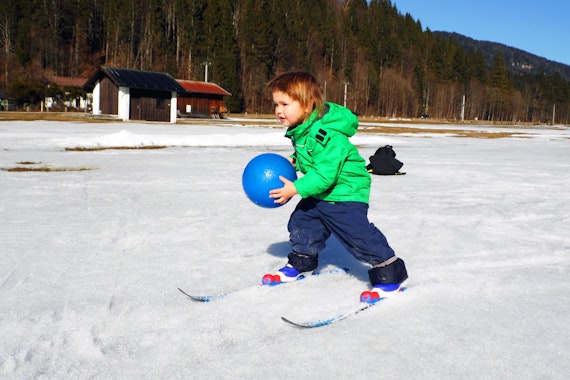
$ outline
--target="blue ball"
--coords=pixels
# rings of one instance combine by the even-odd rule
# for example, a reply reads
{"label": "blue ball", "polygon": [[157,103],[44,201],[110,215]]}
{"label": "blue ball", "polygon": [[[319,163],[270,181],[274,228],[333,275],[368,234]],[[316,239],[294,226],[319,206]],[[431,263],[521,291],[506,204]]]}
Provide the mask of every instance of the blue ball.
{"label": "blue ball", "polygon": [[254,157],[247,165],[244,170],[242,177],[242,184],[244,191],[249,199],[254,203],[259,206],[267,208],[275,208],[283,205],[274,202],[275,199],[269,197],[269,191],[283,187],[283,183],[279,178],[280,175],[291,181],[297,180],[296,171],[292,164],[284,157],[280,155],[272,153],[266,153]]}

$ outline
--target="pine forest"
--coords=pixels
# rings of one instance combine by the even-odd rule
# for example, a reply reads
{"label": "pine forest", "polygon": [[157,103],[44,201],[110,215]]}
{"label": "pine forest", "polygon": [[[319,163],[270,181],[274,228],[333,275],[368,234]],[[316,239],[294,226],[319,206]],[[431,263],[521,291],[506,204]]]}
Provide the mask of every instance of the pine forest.
{"label": "pine forest", "polygon": [[480,51],[464,49],[452,40],[423,29],[421,22],[399,12],[390,0],[314,0],[308,1],[237,0],[2,0],[0,6],[0,91],[18,100],[18,105],[36,106],[51,89],[45,84],[50,76],[89,77],[101,66],[167,72],[175,78],[203,81],[207,72],[208,80],[216,83],[232,94],[225,102],[230,112],[272,113],[272,101],[264,86],[274,75],[291,70],[311,71],[322,84],[327,100],[346,105],[357,114],[393,118],[416,118],[422,115],[445,120],[485,120],[501,122],[570,123],[570,82],[558,74],[538,73],[515,75],[509,72],[504,57],[499,53],[489,65]]}

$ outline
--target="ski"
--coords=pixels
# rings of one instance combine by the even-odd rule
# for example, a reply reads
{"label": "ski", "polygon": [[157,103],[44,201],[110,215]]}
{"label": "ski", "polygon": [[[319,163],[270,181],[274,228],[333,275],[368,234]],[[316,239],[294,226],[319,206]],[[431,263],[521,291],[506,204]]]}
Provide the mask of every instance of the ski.
{"label": "ski", "polygon": [[180,288],[178,288],[179,291],[190,299],[197,302],[210,302],[222,298],[228,294],[208,295],[192,295]]}
{"label": "ski", "polygon": [[347,318],[360,312],[377,304],[378,302],[374,303],[376,304],[362,303],[356,308],[352,310],[345,312],[340,313],[334,316],[329,318],[312,321],[304,322],[296,322],[282,316],[281,319],[288,324],[300,328],[314,328],[329,325]]}
{"label": "ski", "polygon": [[[281,319],[288,324],[295,327],[300,328],[306,329],[320,327],[329,325],[342,320],[346,319],[380,303],[388,298],[380,298],[377,302],[371,303],[360,302],[359,305],[351,309],[337,314],[331,317],[327,318],[319,319],[311,321],[299,322],[293,321],[290,319],[282,316]],[[408,288],[404,287],[399,291],[402,292]]]}
{"label": "ski", "polygon": [[[210,302],[216,301],[224,298],[227,296],[251,287],[251,286],[242,288],[230,291],[223,293],[214,294],[210,295],[193,295],[182,289],[178,288],[181,293],[193,301],[205,303]],[[335,268],[330,270],[320,271],[316,271],[312,272],[309,276],[303,276],[299,277],[296,281],[290,282],[284,282],[268,285],[255,285],[256,287],[259,286],[265,287],[269,286],[272,287],[281,285],[294,283],[302,280],[308,277],[339,273],[346,273],[350,270],[347,268]]]}

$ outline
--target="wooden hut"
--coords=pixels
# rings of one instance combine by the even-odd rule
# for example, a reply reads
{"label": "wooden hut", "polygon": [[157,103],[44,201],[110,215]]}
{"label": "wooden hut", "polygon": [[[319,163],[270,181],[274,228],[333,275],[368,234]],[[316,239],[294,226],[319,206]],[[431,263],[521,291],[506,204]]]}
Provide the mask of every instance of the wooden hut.
{"label": "wooden hut", "polygon": [[59,76],[53,76],[48,78],[49,82],[48,87],[52,87],[54,86],[60,89],[64,92],[61,97],[57,97],[47,96],[44,100],[44,106],[47,110],[61,108],[65,108],[65,110],[72,109],[81,109],[86,111],[89,105],[90,99],[89,100],[83,90],[84,86],[88,79],[88,78],[65,77]]}
{"label": "wooden hut", "polygon": [[179,115],[183,117],[211,117],[215,118],[222,117],[227,111],[224,101],[224,96],[231,96],[231,94],[215,83],[184,80],[177,80],[179,84],[183,87],[185,91],[179,93],[177,105]]}
{"label": "wooden hut", "polygon": [[186,90],[172,77],[166,73],[107,67],[103,67],[89,79],[83,87],[88,91],[93,90],[93,115],[116,115],[123,120],[134,120],[157,121],[176,123],[177,114],[177,101],[178,93]]}

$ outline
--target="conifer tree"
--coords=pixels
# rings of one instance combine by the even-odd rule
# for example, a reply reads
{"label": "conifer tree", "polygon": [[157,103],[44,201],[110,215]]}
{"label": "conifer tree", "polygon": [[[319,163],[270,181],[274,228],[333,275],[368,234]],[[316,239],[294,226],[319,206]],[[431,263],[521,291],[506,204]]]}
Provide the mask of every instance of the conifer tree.
{"label": "conifer tree", "polygon": [[242,69],[241,83],[246,103],[246,111],[251,112],[256,108],[262,109],[265,108],[269,109],[269,104],[265,104],[266,101],[264,92],[265,84],[274,75],[274,48],[276,39],[274,31],[272,27],[271,12],[271,1],[267,0],[244,0],[239,11],[240,12],[239,23],[239,33],[241,65]]}
{"label": "conifer tree", "polygon": [[243,105],[243,98],[239,81],[239,52],[237,47],[236,34],[234,27],[234,10],[231,0],[210,0],[204,14],[204,25],[207,32],[206,37],[207,55],[204,57],[207,63],[212,69],[212,75],[211,79],[231,93],[232,97],[228,98],[226,103],[230,112],[241,112]]}
{"label": "conifer tree", "polygon": [[490,115],[492,120],[508,120],[512,110],[510,106],[509,97],[512,90],[512,85],[506,69],[504,58],[503,54],[498,54],[495,59],[491,72],[490,82],[491,88],[491,96]]}

